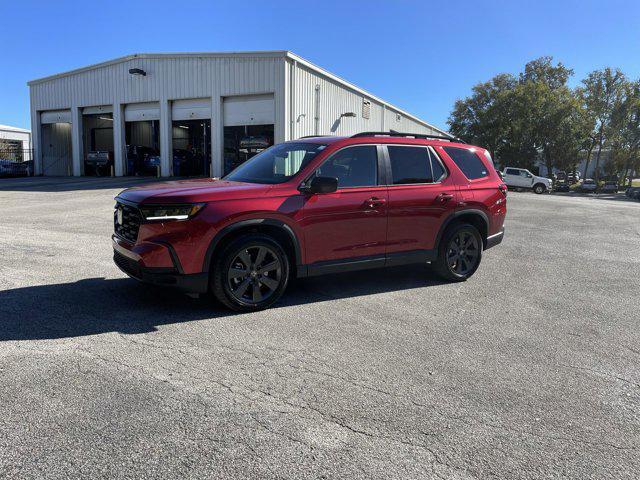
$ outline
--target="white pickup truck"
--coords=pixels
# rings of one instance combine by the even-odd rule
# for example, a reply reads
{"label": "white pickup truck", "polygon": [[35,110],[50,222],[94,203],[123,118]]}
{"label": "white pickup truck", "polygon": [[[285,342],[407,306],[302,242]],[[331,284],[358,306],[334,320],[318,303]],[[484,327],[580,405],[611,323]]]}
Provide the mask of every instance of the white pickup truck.
{"label": "white pickup truck", "polygon": [[552,190],[552,180],[547,178],[537,176],[532,174],[529,170],[520,168],[510,167],[506,167],[503,172],[503,182],[510,188],[520,188],[533,190],[537,195]]}

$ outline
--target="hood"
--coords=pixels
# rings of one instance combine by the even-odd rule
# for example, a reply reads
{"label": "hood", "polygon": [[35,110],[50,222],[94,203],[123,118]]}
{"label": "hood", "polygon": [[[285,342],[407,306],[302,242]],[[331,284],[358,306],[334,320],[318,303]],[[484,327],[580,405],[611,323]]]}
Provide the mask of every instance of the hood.
{"label": "hood", "polygon": [[260,197],[273,187],[269,185],[236,182],[207,178],[203,179],[181,180],[158,183],[153,183],[131,188],[125,190],[118,195],[119,198],[136,203],[188,203],[245,198]]}

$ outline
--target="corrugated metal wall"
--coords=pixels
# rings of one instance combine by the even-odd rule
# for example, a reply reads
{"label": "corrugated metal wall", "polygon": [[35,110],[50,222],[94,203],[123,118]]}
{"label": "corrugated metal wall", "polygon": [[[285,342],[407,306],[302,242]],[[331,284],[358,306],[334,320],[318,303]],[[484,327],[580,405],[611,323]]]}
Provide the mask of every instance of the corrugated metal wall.
{"label": "corrugated metal wall", "polygon": [[[441,135],[442,133],[401,113],[395,109],[360,92],[356,91],[297,62],[289,62],[289,83],[293,92],[289,107],[291,138],[297,138],[308,135],[349,135],[365,131],[387,131],[392,130],[407,132]],[[363,104],[365,100],[370,102],[368,119],[363,114]],[[343,115],[346,113],[354,113],[355,117]]]}
{"label": "corrugated metal wall", "polygon": [[[180,99],[235,95],[254,93],[275,93],[280,84],[278,68],[282,61],[282,57],[205,57],[150,58],[142,57],[89,70],[31,85],[31,95],[34,107],[38,110],[48,110],[66,108],[73,106],[107,105],[115,103],[134,103],[156,101],[160,99]],[[146,72],[147,76],[138,76],[127,73],[132,68],[140,68]]]}
{"label": "corrugated metal wall", "polygon": [[[273,94],[276,103],[275,116],[275,142],[285,141],[285,83],[284,52],[269,54],[192,54],[171,56],[163,55],[142,55],[131,59],[110,62],[66,75],[32,82],[30,87],[32,119],[36,152],[36,159],[41,159],[39,112],[50,110],[77,108],[99,105],[122,105],[147,102],[160,102],[160,110],[170,112],[171,100],[202,98],[210,99],[211,105],[213,173],[221,174],[223,137],[222,120],[222,98],[229,96],[259,94]],[[146,76],[128,74],[131,67],[145,70]],[[169,163],[168,142],[163,150],[163,163]],[[116,174],[123,173],[118,168],[118,160],[123,154],[116,147]],[[170,168],[165,166],[162,174],[169,174]],[[119,115],[114,115],[114,120],[119,122]],[[167,124],[165,129],[169,132],[171,127]]]}

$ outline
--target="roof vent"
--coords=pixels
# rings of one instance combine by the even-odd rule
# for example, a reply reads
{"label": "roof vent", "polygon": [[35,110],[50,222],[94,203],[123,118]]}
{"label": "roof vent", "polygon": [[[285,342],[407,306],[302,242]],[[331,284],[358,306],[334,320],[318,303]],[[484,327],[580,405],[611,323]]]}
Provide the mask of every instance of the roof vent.
{"label": "roof vent", "polygon": [[370,119],[371,103],[369,100],[363,99],[362,108],[362,117],[365,119]]}

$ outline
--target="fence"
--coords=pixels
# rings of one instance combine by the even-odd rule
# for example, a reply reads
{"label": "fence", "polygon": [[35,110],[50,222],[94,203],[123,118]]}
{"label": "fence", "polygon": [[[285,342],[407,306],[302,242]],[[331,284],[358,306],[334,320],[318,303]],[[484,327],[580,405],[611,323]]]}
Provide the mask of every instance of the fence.
{"label": "fence", "polygon": [[34,174],[33,149],[4,148],[0,150],[0,177],[23,176],[31,176]]}

